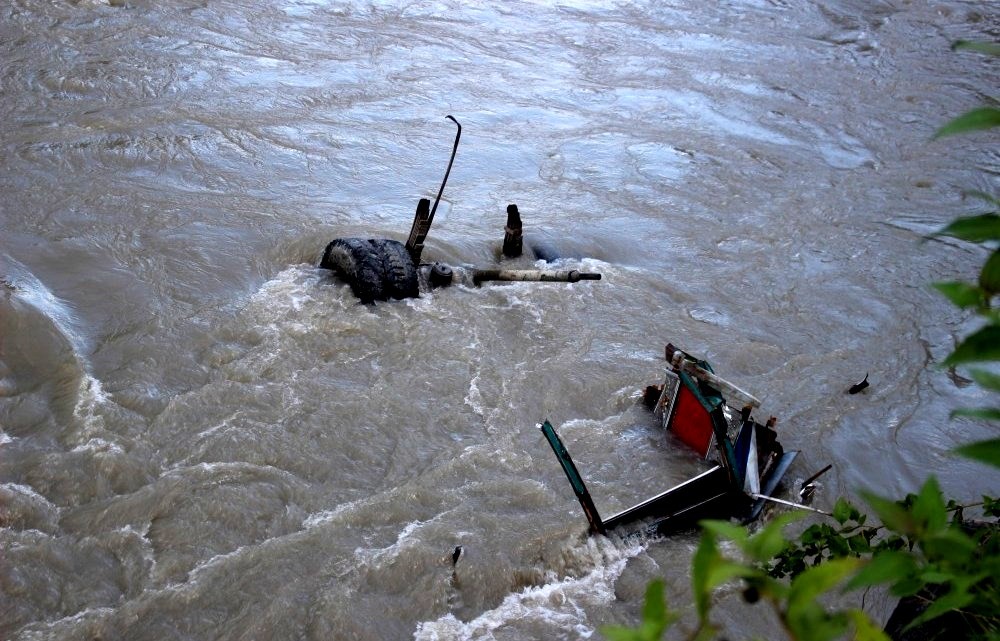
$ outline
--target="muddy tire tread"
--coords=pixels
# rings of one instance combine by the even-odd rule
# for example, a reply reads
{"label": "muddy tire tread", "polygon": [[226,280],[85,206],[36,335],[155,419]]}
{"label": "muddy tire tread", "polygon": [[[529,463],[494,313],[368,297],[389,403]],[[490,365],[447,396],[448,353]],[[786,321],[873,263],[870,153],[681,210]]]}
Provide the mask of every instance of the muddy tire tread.
{"label": "muddy tire tread", "polygon": [[383,257],[373,241],[359,238],[338,238],[329,243],[320,262],[320,267],[333,270],[342,278],[347,281],[356,297],[364,303],[371,303],[377,300],[388,300],[385,288],[386,277]]}
{"label": "muddy tire tread", "polygon": [[372,239],[371,242],[382,258],[384,275],[384,291],[387,296],[396,299],[414,298],[419,296],[419,282],[417,269],[404,245],[398,241],[386,239]]}

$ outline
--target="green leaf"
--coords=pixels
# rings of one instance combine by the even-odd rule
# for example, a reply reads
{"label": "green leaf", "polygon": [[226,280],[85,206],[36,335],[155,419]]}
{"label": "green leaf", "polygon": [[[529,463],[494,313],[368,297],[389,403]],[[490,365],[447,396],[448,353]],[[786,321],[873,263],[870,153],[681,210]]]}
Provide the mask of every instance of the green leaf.
{"label": "green leaf", "polygon": [[980,287],[989,295],[995,294],[1000,292],[1000,251],[995,250],[987,260],[981,271],[979,282]]}
{"label": "green leaf", "polygon": [[644,641],[640,631],[634,628],[617,625],[609,625],[600,627],[600,632],[611,641]]}
{"label": "green leaf", "polygon": [[838,533],[827,540],[827,546],[831,557],[841,557],[848,556],[851,550],[848,541]]}
{"label": "green leaf", "polygon": [[918,577],[914,576],[915,577],[905,578],[898,581],[893,584],[890,589],[890,593],[894,596],[901,597],[911,596],[915,595],[924,588],[924,584]]}
{"label": "green leaf", "polygon": [[966,132],[992,128],[1000,125],[1000,109],[989,107],[982,107],[972,110],[952,120],[938,130],[931,138],[934,139]]}
{"label": "green leaf", "polygon": [[832,513],[833,518],[841,525],[848,521],[851,515],[851,506],[849,502],[841,496],[835,504]]}
{"label": "green leaf", "polygon": [[963,192],[963,196],[965,196],[977,198],[995,206],[1000,207],[1000,199],[988,193],[977,190],[967,190]]}
{"label": "green leaf", "polygon": [[969,371],[969,373],[979,386],[992,391],[1000,391],[1000,375],[984,370],[974,369]]}
{"label": "green leaf", "polygon": [[[706,623],[713,589],[737,578],[767,579],[763,572],[748,565],[731,561],[723,556],[717,546],[713,529],[729,530],[732,526],[728,523],[716,521],[706,521],[701,524],[705,528],[692,561],[692,589],[701,625]],[[729,527],[720,527],[720,523],[724,525]]]}
{"label": "green leaf", "polygon": [[928,570],[921,573],[919,578],[927,584],[942,584],[948,582],[955,577],[952,573],[941,572],[940,570]]}
{"label": "green leaf", "polygon": [[909,512],[896,502],[869,492],[862,492],[862,495],[875,512],[885,526],[897,534],[911,534],[916,530],[914,520]]}
{"label": "green leaf", "polygon": [[696,633],[693,637],[687,637],[693,641],[713,641],[716,637],[718,630],[714,625],[703,623],[696,629]]}
{"label": "green leaf", "polygon": [[943,362],[947,366],[974,362],[993,361],[1000,360],[1000,326],[988,325],[969,336],[962,342],[955,349]]}
{"label": "green leaf", "polygon": [[792,615],[786,614],[786,623],[793,639],[800,639],[808,641],[832,641],[842,637],[847,631],[850,622],[846,614],[842,612],[827,613],[818,603],[813,603]]}
{"label": "green leaf", "polygon": [[968,605],[973,602],[974,597],[968,590],[958,586],[953,586],[952,590],[932,601],[929,607],[919,616],[914,619],[904,628],[904,632],[912,629],[924,623],[947,613],[951,611],[960,609]]}
{"label": "green leaf", "polygon": [[849,546],[852,552],[856,554],[862,554],[871,552],[871,546],[869,542],[863,534],[859,533],[849,537],[847,540]]}
{"label": "green leaf", "polygon": [[649,582],[645,595],[645,602],[643,610],[643,620],[661,621],[665,619],[667,611],[665,606],[664,589],[664,584],[662,580],[659,579]]}
{"label": "green leaf", "polygon": [[793,580],[791,585],[792,591],[789,597],[788,608],[790,612],[796,607],[815,601],[817,597],[831,590],[857,568],[861,562],[854,558],[844,558],[840,559],[834,559],[808,569]]}
{"label": "green leaf", "polygon": [[889,636],[861,610],[851,609],[847,613],[854,625],[855,630],[854,641],[890,641]]}
{"label": "green leaf", "polygon": [[666,606],[664,591],[664,582],[659,579],[653,581],[648,585],[645,596],[645,602],[643,610],[643,618],[645,622],[652,622],[659,626],[660,631],[657,635],[657,638],[662,635],[662,632],[670,622],[671,614]]}
{"label": "green leaf", "polygon": [[950,418],[962,417],[983,419],[987,420],[1000,421],[1000,408],[965,408],[954,410],[950,414]]}
{"label": "green leaf", "polygon": [[794,512],[784,514],[775,519],[751,537],[744,548],[747,554],[758,562],[767,562],[779,554],[788,546],[788,542],[784,534],[784,530],[787,525],[802,518],[805,515],[801,512]]}
{"label": "green leaf", "polygon": [[885,551],[876,554],[848,583],[845,590],[853,590],[874,585],[894,583],[905,577],[913,576],[917,570],[917,561],[911,553],[902,551]]}
{"label": "green leaf", "polygon": [[708,583],[708,576],[712,566],[719,557],[718,551],[714,537],[710,532],[703,532],[699,544],[692,559],[692,588],[699,619],[702,623],[707,622],[707,615],[710,602],[712,589]]}
{"label": "green leaf", "polygon": [[606,626],[601,629],[602,634],[612,641],[659,641],[665,632],[680,616],[670,610],[666,606],[664,595],[664,582],[658,579],[650,582],[647,587],[642,615],[643,619],[641,624],[635,628],[620,626]]}
{"label": "green leaf", "polygon": [[995,467],[1000,467],[1000,439],[992,439],[974,443],[960,447],[955,450],[958,454],[971,459],[986,463]]}
{"label": "green leaf", "polygon": [[946,506],[941,493],[940,488],[935,477],[931,476],[926,481],[915,499],[912,511],[913,517],[924,532],[929,533],[941,532],[947,525],[947,517]]}
{"label": "green leaf", "polygon": [[735,525],[727,521],[717,520],[706,520],[699,523],[704,530],[710,531],[723,539],[734,541],[739,544],[745,542],[748,538],[746,527]]}
{"label": "green leaf", "polygon": [[752,567],[735,562],[729,561],[722,561],[714,564],[709,571],[707,578],[706,585],[711,589],[721,586],[733,579],[738,578],[749,578],[757,576],[757,571]]}
{"label": "green leaf", "polygon": [[995,240],[1000,240],[1000,215],[993,213],[987,213],[979,215],[958,218],[933,235],[949,236],[972,242],[978,243]]}
{"label": "green leaf", "polygon": [[958,40],[952,44],[952,50],[967,50],[996,56],[1000,56],[1000,44],[988,42],[974,41]]}
{"label": "green leaf", "polygon": [[981,306],[986,301],[986,294],[981,288],[973,284],[957,281],[932,283],[932,286],[948,298],[953,304],[962,309]]}
{"label": "green leaf", "polygon": [[921,541],[920,546],[926,558],[931,562],[940,562],[954,566],[961,566],[971,562],[977,550],[976,542],[959,528],[950,528],[927,537]]}
{"label": "green leaf", "polygon": [[818,597],[831,590],[853,572],[860,562],[856,558],[831,560],[808,569],[793,580],[790,587],[786,611],[786,621],[795,638],[825,641],[839,637],[846,630],[848,623],[845,614],[829,614],[817,601]]}

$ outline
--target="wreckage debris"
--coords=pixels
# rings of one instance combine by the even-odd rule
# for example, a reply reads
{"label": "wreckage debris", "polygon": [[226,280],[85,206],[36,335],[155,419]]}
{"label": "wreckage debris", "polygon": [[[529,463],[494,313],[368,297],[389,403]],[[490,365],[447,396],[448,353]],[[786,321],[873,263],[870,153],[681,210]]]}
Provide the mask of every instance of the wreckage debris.
{"label": "wreckage debris", "polygon": [[851,386],[848,390],[848,394],[854,395],[860,392],[869,387],[868,377],[869,375],[867,372],[865,378],[860,382]]}
{"label": "wreckage debris", "polygon": [[[381,238],[337,238],[327,245],[319,266],[333,271],[349,284],[356,297],[366,304],[393,299],[399,300],[420,297],[421,281],[431,288],[446,287],[453,283],[456,275],[452,267],[439,263],[427,264],[420,262],[425,241],[441,198],[457,152],[462,130],[461,124],[452,116],[448,117],[458,127],[453,148],[445,174],[433,205],[425,198],[419,199],[408,239],[405,245],[398,241]],[[601,274],[571,270],[527,270],[471,269],[471,283],[477,286],[487,281],[534,281],[575,283],[581,280],[601,280]],[[509,257],[520,257],[522,250],[522,223],[516,204],[509,204],[507,210],[503,255]],[[536,249],[535,254],[549,262],[558,256],[554,251]]]}
{"label": "wreckage debris", "polygon": [[[518,208],[516,204],[508,204],[507,209],[507,222],[504,228],[505,232],[501,252],[504,258],[517,258],[522,256],[524,243],[523,225]],[[563,257],[551,242],[543,238],[533,238],[528,241],[528,245],[534,258],[553,263]]]}
{"label": "wreckage debris", "polygon": [[522,256],[523,246],[523,227],[519,212],[516,204],[509,204],[507,207],[507,222],[505,226],[505,234],[502,247],[502,255],[509,258],[516,258]]}
{"label": "wreckage debris", "polygon": [[489,281],[518,281],[525,282],[529,281],[542,282],[562,282],[575,283],[581,280],[601,280],[601,274],[574,270],[515,270],[493,269],[473,269],[473,283],[478,284]]}
{"label": "wreckage debris", "polygon": [[752,418],[752,409],[760,405],[757,399],[715,374],[708,363],[668,345],[665,353],[670,367],[666,370],[664,384],[646,387],[643,401],[655,411],[662,427],[676,436],[710,464],[709,469],[693,478],[654,496],[607,519],[602,519],[579,471],[552,425],[547,420],[539,426],[559,461],[582,507],[592,534],[603,534],[616,529],[643,529],[663,535],[692,526],[702,519],[736,517],[748,523],[759,516],[767,500],[805,509],[814,509],[771,496],[799,452],[784,450],[778,441],[773,416],[763,426]]}
{"label": "wreckage debris", "polygon": [[350,285],[354,294],[364,303],[419,296],[419,284],[417,271],[405,247],[397,241],[385,239],[338,238],[328,244],[319,266],[333,270]]}
{"label": "wreckage debris", "polygon": [[815,483],[820,477],[832,468],[832,464],[828,464],[818,472],[814,474],[801,483],[798,495],[801,504],[808,504],[812,499],[816,491],[817,487]]}
{"label": "wreckage debris", "polygon": [[447,265],[439,263],[435,263],[430,267],[429,280],[431,287],[444,287],[448,286],[453,282],[454,276],[454,272],[452,268]]}

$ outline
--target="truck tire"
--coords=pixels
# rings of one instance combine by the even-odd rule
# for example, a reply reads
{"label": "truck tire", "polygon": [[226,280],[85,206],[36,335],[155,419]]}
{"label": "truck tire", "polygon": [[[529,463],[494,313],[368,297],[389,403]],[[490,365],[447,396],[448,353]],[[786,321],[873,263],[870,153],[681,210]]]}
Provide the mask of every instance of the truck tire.
{"label": "truck tire", "polygon": [[385,285],[385,269],[382,254],[370,240],[358,238],[338,238],[329,243],[320,262],[320,267],[333,270],[342,278],[347,281],[356,297],[366,304],[379,300],[387,300]]}
{"label": "truck tire", "polygon": [[382,257],[384,276],[384,291],[387,296],[396,299],[415,298],[419,296],[419,283],[417,269],[409,253],[404,245],[398,241],[385,239],[372,239],[371,242]]}

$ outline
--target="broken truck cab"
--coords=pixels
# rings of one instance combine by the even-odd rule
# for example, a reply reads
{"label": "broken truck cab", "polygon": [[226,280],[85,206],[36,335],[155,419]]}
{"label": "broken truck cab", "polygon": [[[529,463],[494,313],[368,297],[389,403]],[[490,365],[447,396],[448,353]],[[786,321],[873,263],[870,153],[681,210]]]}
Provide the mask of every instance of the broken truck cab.
{"label": "broken truck cab", "polygon": [[707,469],[699,475],[606,519],[600,516],[580,474],[560,438],[548,421],[539,426],[559,460],[587,517],[591,533],[605,534],[613,530],[644,529],[661,535],[692,527],[701,519],[735,517],[747,523],[756,519],[798,452],[785,452],[777,440],[773,417],[762,425],[752,418],[752,410],[760,405],[757,399],[714,374],[710,365],[668,344],[665,352],[668,363],[663,384],[647,387],[643,400],[655,412],[661,426],[708,462]]}
{"label": "broken truck cab", "polygon": [[[419,199],[407,244],[391,239],[337,238],[328,244],[320,262],[320,267],[332,270],[350,285],[354,294],[364,303],[394,299],[414,298],[419,296],[421,288],[443,287],[452,284],[455,274],[451,267],[438,263],[421,263],[422,250],[454,161],[461,134],[461,126],[455,118],[448,115],[458,128],[452,153],[439,191],[432,207],[428,199]],[[571,270],[546,270],[462,269],[461,273],[470,284],[477,285],[487,281],[541,281],[574,283],[583,280],[599,280],[602,275]],[[508,205],[508,218],[502,252],[504,256],[513,258],[522,254],[521,223],[516,205]],[[543,252],[535,251],[536,255],[547,262],[557,257],[549,250]]]}

